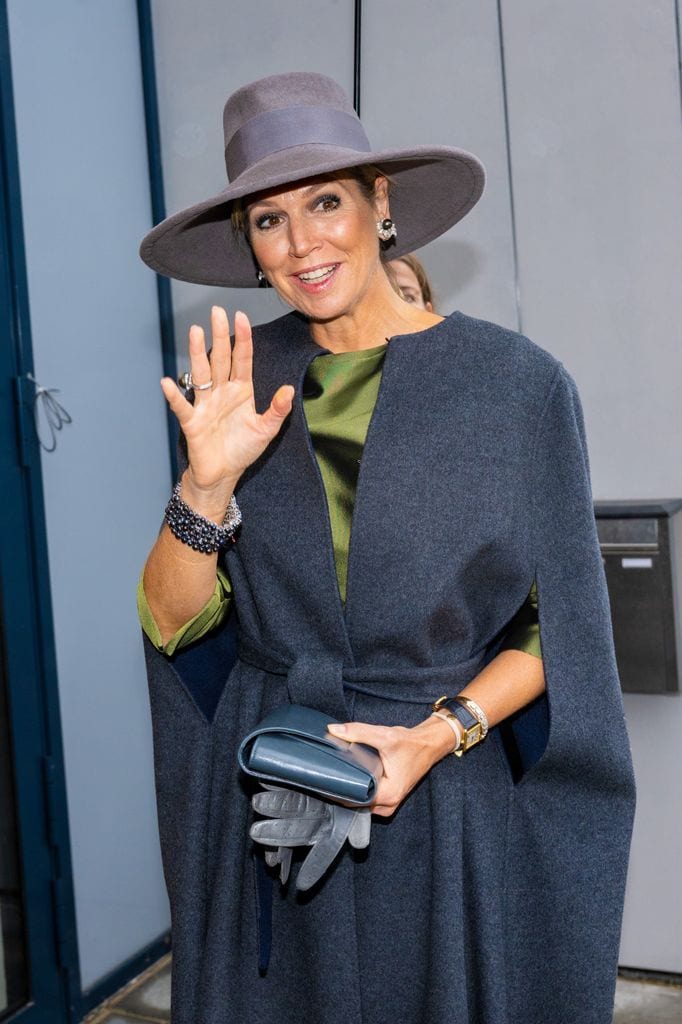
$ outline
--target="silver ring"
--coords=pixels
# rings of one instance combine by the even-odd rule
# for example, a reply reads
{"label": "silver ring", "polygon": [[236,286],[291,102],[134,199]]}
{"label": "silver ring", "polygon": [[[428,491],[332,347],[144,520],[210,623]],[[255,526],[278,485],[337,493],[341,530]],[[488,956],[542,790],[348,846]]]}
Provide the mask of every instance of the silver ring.
{"label": "silver ring", "polygon": [[209,380],[207,383],[199,385],[193,382],[191,371],[185,371],[178,380],[179,385],[185,390],[205,391],[213,387],[213,380]]}

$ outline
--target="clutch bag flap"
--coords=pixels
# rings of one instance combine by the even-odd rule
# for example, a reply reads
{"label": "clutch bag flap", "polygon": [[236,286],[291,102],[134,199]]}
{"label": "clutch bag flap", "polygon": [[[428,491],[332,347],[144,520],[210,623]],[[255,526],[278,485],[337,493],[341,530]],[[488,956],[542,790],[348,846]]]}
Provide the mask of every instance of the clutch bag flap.
{"label": "clutch bag flap", "polygon": [[362,805],[370,804],[375,796],[378,778],[382,775],[381,761],[375,749],[363,744],[348,742],[327,733],[326,727],[335,720],[317,710],[299,705],[286,704],[274,709],[241,743],[238,756],[241,767],[249,774],[263,779],[297,786],[325,796]]}

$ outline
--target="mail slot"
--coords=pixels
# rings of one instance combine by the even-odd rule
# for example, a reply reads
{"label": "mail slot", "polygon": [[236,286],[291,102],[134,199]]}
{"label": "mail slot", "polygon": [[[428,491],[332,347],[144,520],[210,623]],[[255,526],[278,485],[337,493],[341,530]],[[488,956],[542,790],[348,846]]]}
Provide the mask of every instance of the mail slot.
{"label": "mail slot", "polygon": [[682,581],[682,499],[657,501],[612,501],[595,503],[597,528],[609,592],[616,654],[622,689],[627,692],[654,694],[674,694],[680,692],[680,668],[682,664],[680,637],[680,588]]}

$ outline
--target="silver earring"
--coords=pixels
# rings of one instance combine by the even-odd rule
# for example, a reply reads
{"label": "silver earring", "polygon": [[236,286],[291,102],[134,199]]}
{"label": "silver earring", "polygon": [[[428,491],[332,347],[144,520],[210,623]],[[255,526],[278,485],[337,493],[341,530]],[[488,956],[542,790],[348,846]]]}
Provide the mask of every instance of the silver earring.
{"label": "silver earring", "polygon": [[260,285],[263,285],[263,282],[265,282],[265,276],[264,272],[260,269],[259,268],[256,274],[257,279]]}
{"label": "silver earring", "polygon": [[391,239],[397,237],[397,230],[392,218],[386,218],[376,222],[377,232],[379,239],[384,242],[388,242]]}

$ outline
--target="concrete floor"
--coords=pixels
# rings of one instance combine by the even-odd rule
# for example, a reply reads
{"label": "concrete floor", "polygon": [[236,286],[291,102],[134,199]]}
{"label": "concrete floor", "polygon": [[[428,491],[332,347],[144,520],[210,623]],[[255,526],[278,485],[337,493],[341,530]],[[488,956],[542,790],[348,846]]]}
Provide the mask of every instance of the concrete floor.
{"label": "concrete floor", "polygon": [[152,1024],[167,1024],[170,1020],[170,980],[171,956],[167,955],[155,964],[86,1018],[87,1024]]}
{"label": "concrete floor", "polygon": [[617,986],[614,1019],[614,1024],[682,1024],[682,985],[646,982],[619,979]]}
{"label": "concrete floor", "polygon": [[[158,962],[86,1018],[87,1024],[167,1024],[170,1020],[170,954]],[[614,1024],[682,1024],[682,984],[678,985],[637,981],[620,978],[617,985]]]}

